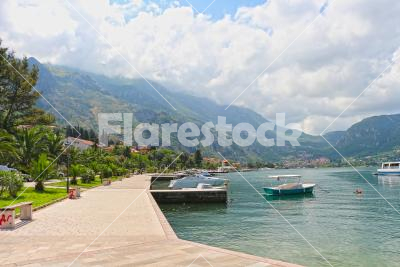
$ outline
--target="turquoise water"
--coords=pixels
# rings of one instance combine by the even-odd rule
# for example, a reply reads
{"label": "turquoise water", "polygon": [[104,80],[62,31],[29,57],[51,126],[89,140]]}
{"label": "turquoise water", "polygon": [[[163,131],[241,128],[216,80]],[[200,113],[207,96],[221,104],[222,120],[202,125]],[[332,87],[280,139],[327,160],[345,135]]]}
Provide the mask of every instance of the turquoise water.
{"label": "turquoise water", "polygon": [[[333,266],[400,266],[400,215],[371,187],[353,169],[340,168],[336,169],[311,169],[279,170],[243,173],[244,177],[258,190],[262,193],[262,187],[270,185],[270,180],[266,176],[277,174],[302,174],[305,182],[317,183],[318,187],[312,197],[299,197],[267,199]],[[227,176],[230,180],[229,204],[161,205],[161,208],[177,234],[181,238],[228,249],[309,266],[329,266],[317,252],[238,174],[231,173]],[[364,169],[359,171],[396,209],[400,211],[400,177],[392,179],[372,176],[374,169]],[[360,197],[353,193],[356,188],[362,188],[363,193]]]}

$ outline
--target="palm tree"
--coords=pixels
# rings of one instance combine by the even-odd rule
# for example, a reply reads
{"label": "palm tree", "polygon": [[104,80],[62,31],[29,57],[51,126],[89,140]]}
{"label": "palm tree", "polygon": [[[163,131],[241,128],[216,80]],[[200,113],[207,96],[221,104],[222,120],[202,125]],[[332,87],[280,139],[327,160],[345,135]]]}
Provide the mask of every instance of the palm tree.
{"label": "palm tree", "polygon": [[10,158],[10,156],[13,157],[17,157],[16,149],[15,144],[15,140],[13,136],[2,130],[0,130],[0,162],[4,162],[5,160]]}
{"label": "palm tree", "polygon": [[45,136],[41,130],[37,128],[33,128],[31,129],[25,129],[17,133],[16,137],[18,150],[17,150],[20,160],[20,168],[26,171],[29,171],[32,162],[37,159],[40,154],[46,151],[46,143],[44,138]]}
{"label": "palm tree", "polygon": [[47,148],[49,155],[52,159],[54,159],[58,157],[62,151],[64,146],[64,141],[62,136],[51,132],[47,136]]}
{"label": "palm tree", "polygon": [[97,156],[97,150],[93,149],[94,148],[90,148],[80,152],[81,156],[81,160],[79,162],[82,164],[87,166],[88,165],[92,162],[96,160]]}
{"label": "palm tree", "polygon": [[50,161],[48,160],[47,156],[48,155],[43,153],[39,156],[37,161],[33,161],[30,174],[34,178],[36,183],[35,188],[36,191],[44,191],[44,181],[48,180],[50,178],[54,171]]}
{"label": "palm tree", "polygon": [[77,183],[77,177],[80,175],[81,171],[81,166],[77,164],[73,165],[72,164],[70,171],[73,178],[72,177],[71,184],[76,185]]}

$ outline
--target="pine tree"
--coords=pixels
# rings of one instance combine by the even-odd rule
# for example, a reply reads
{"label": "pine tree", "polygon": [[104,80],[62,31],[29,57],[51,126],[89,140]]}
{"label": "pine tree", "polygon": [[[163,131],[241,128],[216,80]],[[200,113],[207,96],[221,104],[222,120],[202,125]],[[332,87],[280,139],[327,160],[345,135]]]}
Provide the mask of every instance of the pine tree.
{"label": "pine tree", "polygon": [[203,158],[201,152],[202,151],[198,149],[198,151],[197,149],[194,155],[194,160],[197,167],[200,167],[202,163]]}
{"label": "pine tree", "polygon": [[34,88],[38,79],[39,70],[36,66],[30,67],[27,58],[19,59],[15,57],[14,53],[9,52],[7,48],[2,48],[0,39],[0,128],[2,128],[9,132],[15,127],[19,125],[38,122],[47,124],[54,122],[54,117],[35,107],[35,105],[40,95]]}

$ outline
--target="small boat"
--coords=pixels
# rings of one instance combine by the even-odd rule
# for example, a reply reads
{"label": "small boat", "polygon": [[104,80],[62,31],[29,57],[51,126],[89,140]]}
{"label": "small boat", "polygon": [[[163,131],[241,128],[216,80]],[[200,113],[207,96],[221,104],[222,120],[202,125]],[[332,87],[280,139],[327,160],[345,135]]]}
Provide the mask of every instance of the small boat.
{"label": "small boat", "polygon": [[213,188],[210,184],[200,183],[197,185],[197,189],[212,189]]}
{"label": "small boat", "polygon": [[204,171],[199,174],[206,177],[212,177],[212,176],[208,171]]}
{"label": "small boat", "polygon": [[303,184],[301,181],[301,176],[299,175],[278,175],[276,176],[269,176],[269,178],[273,178],[279,181],[282,180],[286,180],[289,178],[296,178],[299,180],[295,183],[285,183],[278,186],[270,187],[264,187],[263,189],[266,194],[270,196],[294,195],[299,194],[309,194],[313,193],[313,190],[315,186],[315,184]]}
{"label": "small boat", "polygon": [[190,176],[170,181],[169,188],[172,189],[194,188],[195,188],[200,184],[208,184],[211,186],[223,186],[227,180],[225,179],[213,177],[207,177],[200,174],[192,176]]}
{"label": "small boat", "polygon": [[379,176],[380,175],[400,175],[400,162],[383,162],[381,168],[377,170]]}

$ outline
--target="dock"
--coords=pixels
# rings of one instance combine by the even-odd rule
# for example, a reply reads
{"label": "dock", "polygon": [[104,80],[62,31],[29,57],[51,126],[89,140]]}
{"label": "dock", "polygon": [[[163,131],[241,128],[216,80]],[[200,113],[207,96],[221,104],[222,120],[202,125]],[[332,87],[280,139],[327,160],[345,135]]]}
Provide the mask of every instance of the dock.
{"label": "dock", "polygon": [[151,181],[151,176],[139,175],[114,182],[108,186],[102,186],[83,192],[80,199],[73,200],[67,199],[33,213],[33,221],[19,224],[15,230],[5,231],[0,231],[0,239],[2,240],[1,261],[1,266],[153,266],[163,267],[176,266],[186,267],[191,266],[219,266],[294,267],[298,265],[214,247],[180,239],[175,233],[148,189]]}
{"label": "dock", "polygon": [[227,188],[202,189],[198,189],[194,188],[190,189],[181,190],[183,189],[175,190],[150,190],[150,192],[156,201],[161,204],[178,203],[227,203]]}
{"label": "dock", "polygon": [[152,175],[151,178],[151,183],[155,181],[155,180],[160,181],[168,181],[176,179],[182,178],[185,176],[183,175],[176,175],[172,174],[170,175]]}

